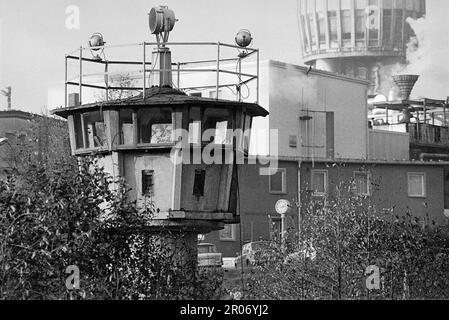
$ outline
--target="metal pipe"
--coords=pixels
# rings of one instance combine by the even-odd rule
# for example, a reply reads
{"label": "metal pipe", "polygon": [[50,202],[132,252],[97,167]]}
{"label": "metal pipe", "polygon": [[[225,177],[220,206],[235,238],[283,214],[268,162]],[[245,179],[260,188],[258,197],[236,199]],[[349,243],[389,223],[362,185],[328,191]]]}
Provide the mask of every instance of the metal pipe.
{"label": "metal pipe", "polygon": [[446,101],[443,105],[443,122],[444,122],[443,126],[447,126],[447,122],[446,113],[447,104],[449,103],[449,97],[447,97]]}
{"label": "metal pipe", "polygon": [[143,64],[142,62],[143,70],[143,85],[142,94],[143,99],[145,99],[146,93],[146,45],[144,41],[143,44]]}
{"label": "metal pipe", "polygon": [[241,88],[241,59],[239,59],[238,62],[238,77],[239,81],[238,88],[238,100],[240,103],[242,99]]}
{"label": "metal pipe", "polygon": [[68,73],[67,69],[68,65],[67,55],[65,58],[65,80],[64,84],[65,88],[64,87],[65,96],[64,100],[65,102],[64,107],[67,108],[68,101],[67,98],[68,100],[67,94],[68,96],[68,92],[67,81]]}
{"label": "metal pipe", "polygon": [[260,59],[259,54],[259,50],[257,50],[257,61],[256,65],[257,71],[256,70],[257,77],[256,88],[257,86],[256,92],[257,90],[256,104],[260,103],[259,102],[259,64],[260,60],[258,59]]}
{"label": "metal pipe", "polygon": [[83,51],[82,47],[80,47],[80,51],[79,62],[80,63],[79,68],[79,100],[79,104],[82,105],[82,49]]}
{"label": "metal pipe", "polygon": [[220,42],[218,42],[217,45],[217,57],[216,78],[217,76],[216,83],[216,99],[218,99],[219,91],[219,75],[220,69],[219,71],[220,65]]}
{"label": "metal pipe", "polygon": [[178,61],[177,66],[177,87],[179,90],[180,86],[180,64]]}

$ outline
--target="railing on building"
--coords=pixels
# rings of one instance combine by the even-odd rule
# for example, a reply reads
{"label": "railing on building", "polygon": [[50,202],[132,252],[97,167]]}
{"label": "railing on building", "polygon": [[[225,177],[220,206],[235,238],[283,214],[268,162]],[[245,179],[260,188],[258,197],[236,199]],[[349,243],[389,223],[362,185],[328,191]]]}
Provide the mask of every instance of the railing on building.
{"label": "railing on building", "polygon": [[[103,90],[107,101],[109,91],[116,90],[134,91],[145,96],[145,92],[151,85],[148,79],[156,75],[170,70],[157,69],[148,57],[149,53],[148,47],[156,48],[159,44],[150,42],[145,42],[136,44],[116,45],[97,47],[80,47],[65,56],[65,107],[68,106],[69,87],[76,87],[79,95],[79,103],[83,104],[83,89],[87,88]],[[242,88],[246,86],[249,92],[248,84],[255,83],[255,96],[251,96],[252,102],[259,103],[259,50],[252,48],[243,48],[233,45],[217,42],[168,42],[164,45],[172,49],[181,47],[196,48],[206,49],[215,51],[213,58],[200,60],[172,62],[173,87],[185,91],[202,90],[209,89],[215,91],[215,98],[219,99],[220,88],[230,88],[239,101],[245,100],[241,93]],[[141,59],[133,60],[112,59],[88,57],[92,49],[100,49],[109,55],[111,51],[118,48],[132,48],[140,50]],[[141,82],[140,85],[123,87],[109,85],[107,80],[108,76],[126,74]],[[193,79],[190,85],[182,85],[183,75],[193,73],[199,77],[205,74],[213,74],[213,80],[209,80],[207,84],[195,84]],[[130,74],[123,71],[112,72],[108,70],[113,66],[124,67],[133,65],[136,69]],[[104,65],[104,72],[89,73],[85,71],[89,65]],[[69,73],[69,61],[77,61],[77,73],[74,75]],[[242,72],[242,65],[243,61],[254,67],[255,72]],[[106,83],[88,83],[88,79],[104,77]],[[236,54],[225,53],[225,48]]]}
{"label": "railing on building", "polygon": [[423,145],[430,146],[449,147],[449,127],[438,126],[429,124],[421,124],[411,123],[407,125],[411,144],[418,144]]}

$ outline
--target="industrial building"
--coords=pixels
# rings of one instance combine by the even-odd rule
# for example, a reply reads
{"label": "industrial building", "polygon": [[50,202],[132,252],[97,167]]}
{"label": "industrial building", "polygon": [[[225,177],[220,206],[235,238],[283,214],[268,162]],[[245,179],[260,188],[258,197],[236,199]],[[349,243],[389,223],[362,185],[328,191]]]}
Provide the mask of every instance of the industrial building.
{"label": "industrial building", "polygon": [[392,69],[396,64],[405,64],[407,45],[414,32],[407,21],[408,18],[416,19],[425,15],[426,9],[425,0],[300,0],[298,13],[302,52],[304,62],[315,67],[315,68],[360,78],[370,81],[369,94],[374,95],[381,93],[387,95],[390,89]]}
{"label": "industrial building", "polygon": [[[260,151],[263,155],[267,149],[270,158],[278,160],[278,168],[271,177],[259,175],[260,164],[246,164],[240,175],[240,211],[241,223],[237,225],[227,224],[224,230],[207,234],[205,241],[214,243],[225,256],[235,256],[240,249],[240,242],[244,243],[261,240],[268,240],[279,234],[281,224],[285,223],[294,229],[298,227],[299,210],[294,205],[284,222],[275,209],[276,201],[286,199],[292,204],[306,200],[301,195],[307,193],[318,199],[332,195],[339,182],[353,179],[357,185],[357,193],[370,199],[378,211],[400,215],[409,212],[418,218],[422,224],[429,225],[434,222],[438,225],[447,225],[449,221],[449,163],[444,161],[428,161],[433,158],[415,156],[416,152],[412,133],[372,126],[367,116],[370,112],[367,104],[368,81],[320,70],[310,70],[305,67],[274,61],[263,61],[260,67],[261,105],[269,111],[269,115],[258,119],[253,128],[251,143],[253,152],[248,161]],[[257,127],[278,130],[277,145],[262,131],[256,131]],[[409,94],[414,86],[409,83],[399,83],[401,89]],[[441,102],[426,100],[430,113],[432,104]],[[444,117],[442,103],[439,107],[440,119]],[[423,109],[418,110],[423,118]],[[432,119],[428,116],[428,127]],[[395,118],[401,112],[396,111]],[[411,102],[404,99],[402,103]],[[426,124],[420,123],[422,129]]]}

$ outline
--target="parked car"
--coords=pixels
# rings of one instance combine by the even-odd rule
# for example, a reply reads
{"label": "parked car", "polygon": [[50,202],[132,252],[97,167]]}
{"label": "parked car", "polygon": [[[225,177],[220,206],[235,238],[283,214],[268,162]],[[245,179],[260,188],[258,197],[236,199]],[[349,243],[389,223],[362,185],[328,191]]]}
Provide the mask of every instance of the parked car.
{"label": "parked car", "polygon": [[269,242],[267,241],[257,241],[255,242],[251,242],[244,245],[243,244],[242,251],[242,255],[237,256],[236,260],[235,261],[235,267],[237,268],[241,268],[242,261],[244,267],[247,267],[251,265],[254,265],[256,261],[260,258],[261,253],[269,248]]}
{"label": "parked car", "polygon": [[202,243],[198,244],[198,266],[201,267],[212,266],[217,267],[221,267],[223,263],[222,257],[221,253],[217,252],[216,247],[214,244],[208,243]]}

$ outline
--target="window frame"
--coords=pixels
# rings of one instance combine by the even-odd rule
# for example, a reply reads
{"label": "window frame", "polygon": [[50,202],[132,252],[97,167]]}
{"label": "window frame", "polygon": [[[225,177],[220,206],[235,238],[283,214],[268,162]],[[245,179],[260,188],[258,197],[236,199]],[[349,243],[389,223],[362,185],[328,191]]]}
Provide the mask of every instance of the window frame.
{"label": "window frame", "polygon": [[[269,180],[269,193],[272,194],[280,195],[283,194],[287,194],[287,183],[286,181],[287,177],[286,172],[287,174],[287,168],[275,168],[277,169],[272,168],[270,171],[271,174],[268,176]],[[272,185],[271,180],[273,175],[277,173],[279,170],[281,173],[281,179],[282,189],[281,191],[277,190],[272,190]],[[276,171],[273,173],[271,172]]]}
{"label": "window frame", "polygon": [[222,241],[229,242],[233,242],[237,241],[237,239],[236,234],[237,236],[236,228],[236,224],[225,224],[225,227],[228,227],[228,225],[231,229],[231,236],[230,238],[224,237],[222,236],[222,232],[225,230],[223,229],[219,231],[219,240]]}
{"label": "window frame", "polygon": [[[133,123],[135,127],[135,131],[137,135],[136,137],[135,146],[140,147],[170,147],[176,145],[174,134],[176,129],[175,126],[176,122],[175,115],[175,111],[173,107],[167,106],[161,106],[159,107],[147,107],[135,108],[133,111]],[[171,141],[169,142],[156,143],[146,142],[141,142],[142,137],[140,135],[140,129],[138,117],[138,112],[141,110],[151,110],[158,108],[162,110],[166,109],[170,110],[171,116],[171,126],[172,124]],[[152,134],[150,135],[150,142],[152,138]],[[154,123],[151,125],[158,124],[160,123]],[[152,131],[152,126],[150,128]]]}
{"label": "window frame", "polygon": [[[328,195],[328,170],[322,169],[312,169],[311,172],[311,185],[314,197],[315,196],[320,197],[324,197]],[[316,173],[324,173],[324,192],[317,192],[317,191],[313,189],[314,185],[314,174]]]}
{"label": "window frame", "polygon": [[[369,197],[372,196],[371,179],[371,172],[369,171],[363,171],[359,170],[353,172],[353,178],[355,183],[356,181],[356,175],[358,174],[362,174],[366,176],[366,187],[367,193],[362,193],[355,189],[356,194],[360,196],[365,196]],[[357,186],[355,185],[354,187],[356,188]]]}
{"label": "window frame", "polygon": [[[407,185],[408,197],[413,198],[426,198],[427,196],[427,190],[426,185],[427,180],[426,173],[424,172],[407,172]],[[410,185],[410,177],[412,176],[421,176],[422,178],[422,193],[421,195],[411,194]]]}

